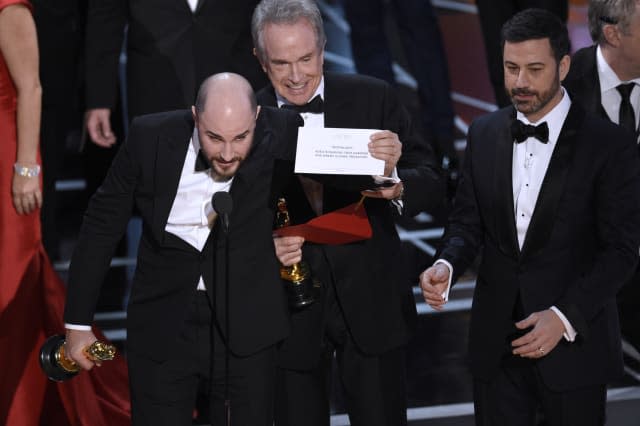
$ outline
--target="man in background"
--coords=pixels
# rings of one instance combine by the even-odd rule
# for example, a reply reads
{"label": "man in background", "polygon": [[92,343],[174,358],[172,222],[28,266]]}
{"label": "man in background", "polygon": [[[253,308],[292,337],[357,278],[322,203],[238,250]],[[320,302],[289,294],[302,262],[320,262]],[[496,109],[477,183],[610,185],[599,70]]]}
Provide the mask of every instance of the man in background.
{"label": "man in background", "polygon": [[[639,141],[640,87],[640,0],[590,0],[588,13],[590,33],[595,44],[580,50],[573,55],[571,68],[564,84],[574,101],[585,109],[617,124],[625,129]],[[640,362],[640,268],[633,277],[620,291],[617,298],[622,336],[636,351],[636,360]],[[606,145],[610,139],[601,141]]]}

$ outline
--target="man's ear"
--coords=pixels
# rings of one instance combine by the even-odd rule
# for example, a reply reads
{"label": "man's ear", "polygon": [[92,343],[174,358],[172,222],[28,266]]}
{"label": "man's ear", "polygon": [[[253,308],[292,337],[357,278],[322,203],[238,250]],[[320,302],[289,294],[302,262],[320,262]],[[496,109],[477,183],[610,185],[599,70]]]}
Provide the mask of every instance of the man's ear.
{"label": "man's ear", "polygon": [[193,120],[197,125],[198,119],[196,108],[197,107],[193,106],[191,108]]}
{"label": "man's ear", "polygon": [[560,82],[564,81],[565,78],[569,71],[571,62],[571,59],[569,55],[564,55],[566,56],[562,57],[559,63],[559,72]]}
{"label": "man's ear", "polygon": [[267,71],[265,66],[257,52],[256,48],[254,47],[252,50],[252,51],[254,55],[257,59],[258,60],[263,71],[264,72],[266,73]]}
{"label": "man's ear", "polygon": [[617,25],[609,24],[605,24],[602,28],[603,34],[606,42],[614,47],[618,47],[620,43],[620,31]]}
{"label": "man's ear", "polygon": [[256,120],[257,120],[261,110],[261,106],[259,105],[258,104],[256,111],[256,117],[255,115]]}

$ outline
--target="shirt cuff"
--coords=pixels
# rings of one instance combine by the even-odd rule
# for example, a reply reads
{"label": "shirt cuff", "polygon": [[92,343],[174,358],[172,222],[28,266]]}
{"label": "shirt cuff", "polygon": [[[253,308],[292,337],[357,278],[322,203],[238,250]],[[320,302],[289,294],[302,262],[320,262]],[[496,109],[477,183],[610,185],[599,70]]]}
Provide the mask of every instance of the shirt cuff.
{"label": "shirt cuff", "polygon": [[[395,184],[401,182],[397,172],[397,168],[394,167],[390,177],[378,176],[373,176],[374,182],[377,184],[381,184],[385,182],[392,182]],[[390,200],[392,205],[396,208],[399,215],[402,215],[403,211],[403,207],[404,207],[402,199],[394,199]]]}
{"label": "shirt cuff", "polygon": [[209,199],[203,202],[201,206],[200,213],[201,225],[204,226],[208,226],[209,224],[209,219],[215,212],[212,206],[211,200]]}
{"label": "shirt cuff", "polygon": [[557,314],[563,323],[565,330],[563,337],[569,342],[574,342],[577,335],[576,331],[563,313],[556,307],[552,306],[550,309]]}
{"label": "shirt cuff", "polygon": [[401,181],[397,172],[397,168],[393,167],[395,168],[392,171],[391,176],[387,177],[385,176],[375,175],[373,176],[374,182],[377,184],[382,184],[382,183],[390,181],[394,183],[397,183]]}
{"label": "shirt cuff", "polygon": [[391,199],[392,206],[393,204],[396,208],[399,215],[402,215],[403,211],[403,201],[400,199],[393,199],[392,201]]}
{"label": "shirt cuff", "polygon": [[71,330],[90,331],[92,330],[91,326],[87,325],[81,325],[75,324],[65,323],[65,328]]}
{"label": "shirt cuff", "polygon": [[447,261],[443,259],[439,259],[433,264],[435,265],[439,263],[444,264],[449,270],[449,277],[448,284],[446,289],[441,295],[443,298],[445,302],[447,302],[449,298],[449,292],[450,292],[453,273],[453,268],[451,264]]}

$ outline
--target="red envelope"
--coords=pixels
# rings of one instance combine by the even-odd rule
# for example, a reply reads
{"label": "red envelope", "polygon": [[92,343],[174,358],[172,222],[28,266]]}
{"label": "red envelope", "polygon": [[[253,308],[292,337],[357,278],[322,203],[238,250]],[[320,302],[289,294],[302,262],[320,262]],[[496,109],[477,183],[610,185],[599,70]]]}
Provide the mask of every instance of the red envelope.
{"label": "red envelope", "polygon": [[344,244],[371,238],[372,230],[364,206],[360,203],[355,203],[345,207],[317,217],[303,224],[275,229],[273,235],[280,236],[302,236],[306,241],[323,244]]}

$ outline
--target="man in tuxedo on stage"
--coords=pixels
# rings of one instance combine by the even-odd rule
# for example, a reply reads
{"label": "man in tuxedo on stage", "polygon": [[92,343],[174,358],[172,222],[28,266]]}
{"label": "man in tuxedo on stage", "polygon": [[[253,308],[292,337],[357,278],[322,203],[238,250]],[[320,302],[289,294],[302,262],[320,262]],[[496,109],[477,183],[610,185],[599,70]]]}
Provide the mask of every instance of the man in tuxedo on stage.
{"label": "man in tuxedo on stage", "polygon": [[435,264],[421,274],[421,285],[426,302],[438,310],[446,303],[449,287],[481,252],[471,317],[469,348],[473,378],[476,424],[496,426],[533,425],[539,409],[549,425],[605,425],[606,383],[623,372],[615,296],[619,288],[631,276],[637,261],[640,238],[640,169],[632,136],[610,122],[584,111],[560,85],[570,67],[568,32],[560,20],[548,11],[531,8],[515,15],[503,28],[505,87],[514,105],[476,119],[470,128],[463,172],[455,204]]}
{"label": "man in tuxedo on stage", "polygon": [[[636,142],[640,141],[639,119],[640,115],[640,0],[590,0],[588,9],[589,27],[595,45],[581,49],[573,55],[571,68],[564,84],[574,101],[585,109],[613,122],[626,129],[635,136]],[[640,269],[637,269],[633,277],[619,292],[617,300],[622,337],[635,348],[636,356],[640,358]]]}
{"label": "man in tuxedo on stage", "polygon": [[[129,364],[133,425],[191,425],[198,380],[204,380],[212,390],[212,424],[224,424],[223,398],[227,377],[229,381],[232,425],[272,425],[276,344],[290,332],[287,309],[272,238],[276,195],[286,175],[278,170],[292,171],[297,129],[302,120],[295,113],[257,106],[251,85],[237,74],[222,73],[205,80],[192,111],[182,110],[142,116],[133,121],[127,142],[122,146],[104,182],[90,202],[70,266],[65,321],[67,325],[66,353],[85,370],[94,366],[81,351],[96,339],[89,328],[103,278],[116,245],[135,205],[144,221],[127,320],[127,359]],[[213,193],[227,190],[233,199],[233,209],[228,216],[228,232],[214,213],[211,201]],[[225,370],[226,348],[230,358],[228,378]]]}
{"label": "man in tuxedo on stage", "polygon": [[294,109],[300,112],[307,127],[379,129],[371,137],[369,148],[373,156],[385,160],[385,176],[391,186],[374,188],[363,192],[309,185],[303,177],[293,182],[283,194],[288,203],[292,223],[301,223],[321,214],[355,203],[364,195],[364,204],[372,229],[371,239],[354,243],[334,246],[303,243],[302,237],[275,238],[276,251],[283,264],[290,265],[304,257],[322,285],[318,302],[292,314],[292,335],[280,346],[276,425],[329,425],[329,382],[334,351],[352,425],[384,425],[395,426],[406,424],[405,349],[416,314],[409,275],[403,261],[394,219],[399,214],[410,216],[437,206],[444,198],[444,186],[430,148],[416,137],[408,115],[390,86],[383,81],[363,76],[322,73],[325,38],[320,12],[313,0],[264,0],[255,9],[252,25],[255,53],[272,84],[258,93],[258,104]]}

